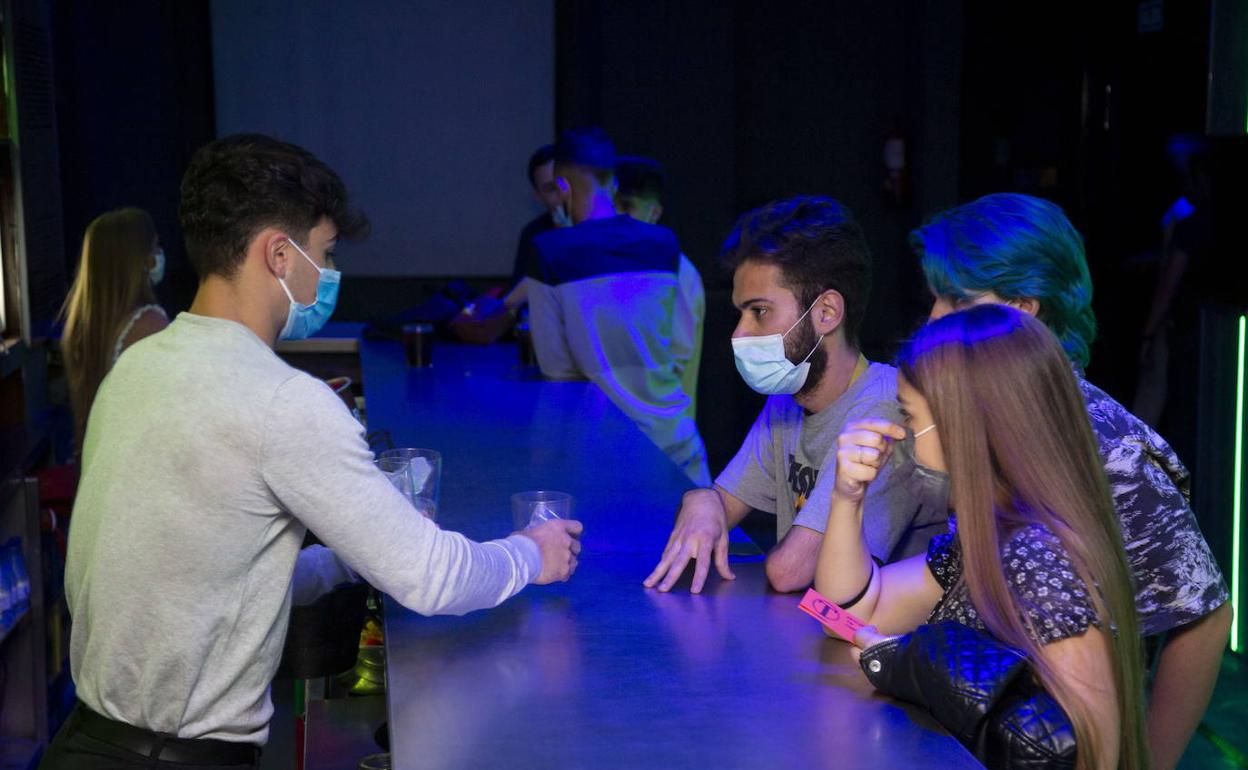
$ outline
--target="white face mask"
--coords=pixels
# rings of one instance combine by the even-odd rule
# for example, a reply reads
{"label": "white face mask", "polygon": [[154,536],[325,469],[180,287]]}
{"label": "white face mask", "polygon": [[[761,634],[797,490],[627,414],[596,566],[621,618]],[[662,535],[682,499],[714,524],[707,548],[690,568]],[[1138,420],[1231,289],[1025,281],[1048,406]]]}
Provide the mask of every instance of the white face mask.
{"label": "white face mask", "polygon": [[819,340],[799,365],[788,360],[785,352],[784,339],[813,309],[813,303],[802,316],[783,334],[777,334],[737,338],[732,340],[735,361],[738,371],[749,386],[758,393],[766,395],[793,394],[801,390],[808,376],[810,368],[809,360],[825,336],[820,334]]}
{"label": "white face mask", "polygon": [[157,249],[153,255],[156,264],[150,270],[150,280],[152,285],[158,285],[163,279],[165,273],[166,259],[163,249]]}

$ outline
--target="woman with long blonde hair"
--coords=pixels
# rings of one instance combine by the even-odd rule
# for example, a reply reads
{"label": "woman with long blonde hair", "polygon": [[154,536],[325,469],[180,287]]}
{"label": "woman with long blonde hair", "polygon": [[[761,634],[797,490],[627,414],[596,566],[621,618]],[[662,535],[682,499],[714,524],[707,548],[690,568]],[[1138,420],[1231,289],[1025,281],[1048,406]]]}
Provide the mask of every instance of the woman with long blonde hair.
{"label": "woman with long blonde hair", "polygon": [[[881,640],[879,635],[907,632],[924,623],[951,620],[976,628],[1023,652],[1044,689],[1060,703],[1074,729],[1079,769],[1145,768],[1149,763],[1143,728],[1143,675],[1131,580],[1111,498],[1079,388],[1061,346],[1041,322],[1005,305],[983,305],[936,320],[921,329],[899,354],[898,391],[906,426],[871,419],[848,426],[839,439],[835,490],[817,567],[816,589],[877,629],[861,631],[855,642],[866,649]],[[893,455],[913,458],[910,486],[929,505],[944,495],[951,510],[951,533],[934,539],[927,554],[878,568],[873,565],[861,535],[861,501],[866,488]]]}
{"label": "woman with long blonde hair", "polygon": [[101,382],[123,351],[139,340],[164,328],[168,323],[165,312],[156,304],[153,286],[163,276],[164,258],[152,218],[143,209],[123,208],[103,214],[90,223],[84,237],[79,268],[62,312],[65,322],[61,343],[75,422],[77,446],[81,448],[90,409]]}

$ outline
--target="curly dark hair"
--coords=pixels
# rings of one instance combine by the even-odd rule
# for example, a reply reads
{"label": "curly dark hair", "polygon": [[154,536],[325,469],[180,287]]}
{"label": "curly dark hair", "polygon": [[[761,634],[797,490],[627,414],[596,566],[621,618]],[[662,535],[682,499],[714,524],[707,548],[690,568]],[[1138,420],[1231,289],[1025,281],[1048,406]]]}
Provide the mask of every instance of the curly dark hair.
{"label": "curly dark hair", "polygon": [[732,272],[747,260],[780,267],[783,285],[792,291],[804,309],[813,304],[819,295],[828,290],[835,290],[843,296],[845,312],[843,326],[848,342],[857,345],[859,328],[864,317],[872,285],[872,259],[862,231],[848,208],[834,199],[821,196],[798,196],[768,204],[745,214],[737,221],[721,249],[721,263]]}
{"label": "curly dark hair", "polygon": [[282,227],[301,240],[323,218],[329,218],[337,228],[339,238],[349,239],[366,235],[370,226],[366,215],[348,205],[346,188],[336,173],[306,149],[261,134],[236,134],[213,142],[196,151],[181,183],[179,217],[190,261],[201,281],[212,274],[230,278],[242,262],[249,242],[265,227]]}

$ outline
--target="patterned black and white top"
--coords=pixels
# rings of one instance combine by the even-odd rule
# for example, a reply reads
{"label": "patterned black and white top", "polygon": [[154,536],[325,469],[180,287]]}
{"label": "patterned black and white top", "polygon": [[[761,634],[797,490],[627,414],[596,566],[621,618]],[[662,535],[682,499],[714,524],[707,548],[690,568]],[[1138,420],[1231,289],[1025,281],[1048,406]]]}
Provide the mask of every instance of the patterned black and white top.
{"label": "patterned black and white top", "polygon": [[[1076,571],[1059,539],[1047,528],[1037,523],[1017,529],[1002,547],[1002,561],[1008,583],[1042,645],[1082,634],[1091,624],[1100,627],[1101,623],[1083,581]],[[952,620],[974,628],[987,630],[972,602],[968,586],[962,580],[962,554],[956,531],[956,517],[950,516],[948,533],[937,536],[929,544],[927,563],[934,577],[944,590],[944,595],[928,619],[929,623]]]}
{"label": "patterned black and white top", "polygon": [[1202,534],[1190,505],[1190,475],[1170,446],[1160,435],[1104,392],[1079,376],[1079,382],[1098,444],[1121,527],[1125,549],[1136,590],[1136,605],[1142,635],[1158,634],[1201,618],[1227,601],[1228,590],[1218,566]]}

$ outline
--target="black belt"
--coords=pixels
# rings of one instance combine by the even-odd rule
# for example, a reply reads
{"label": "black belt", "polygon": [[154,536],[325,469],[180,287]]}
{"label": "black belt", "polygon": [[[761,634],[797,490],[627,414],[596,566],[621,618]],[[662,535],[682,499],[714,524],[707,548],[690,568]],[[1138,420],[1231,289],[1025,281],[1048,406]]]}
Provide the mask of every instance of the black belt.
{"label": "black belt", "polygon": [[254,764],[262,751],[254,744],[239,743],[210,739],[186,739],[141,728],[101,716],[80,703],[77,707],[78,730],[84,734],[122,749],[150,758],[168,762],[189,764],[240,765]]}

